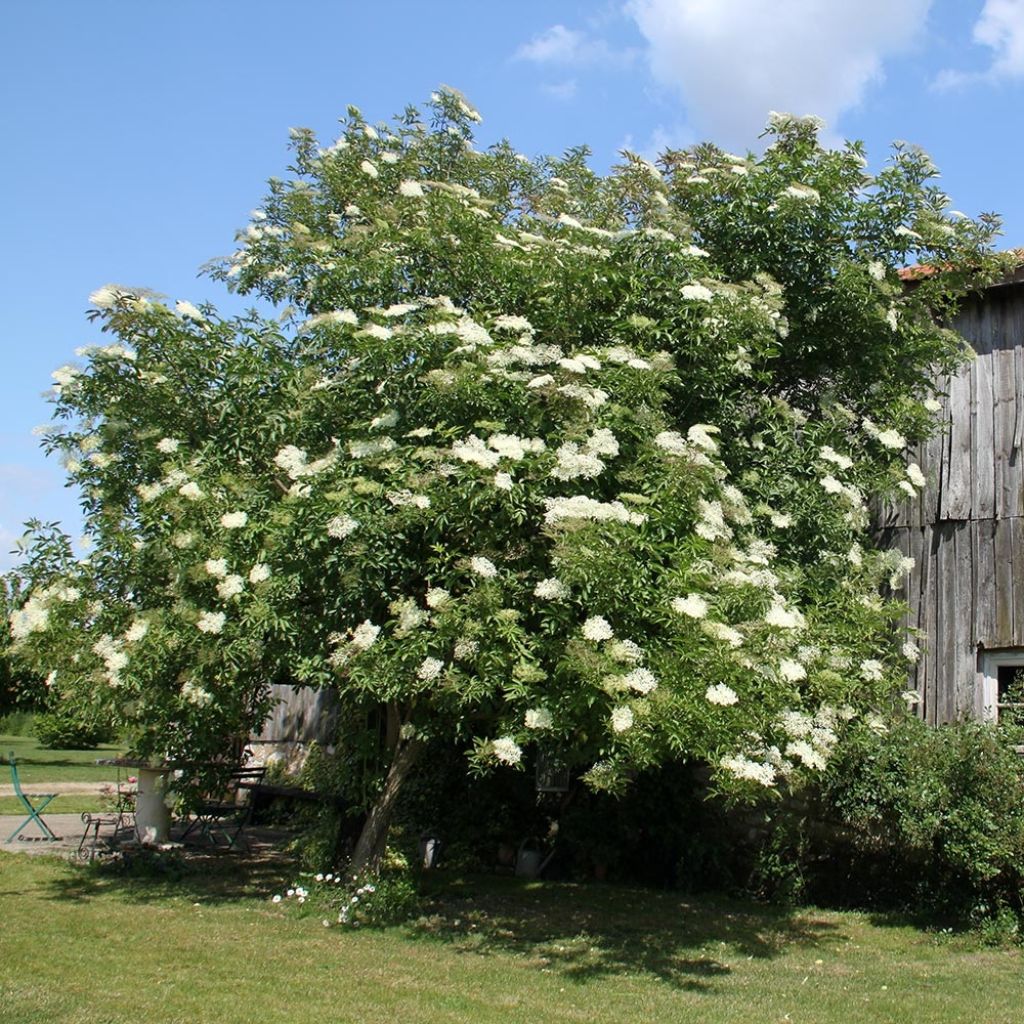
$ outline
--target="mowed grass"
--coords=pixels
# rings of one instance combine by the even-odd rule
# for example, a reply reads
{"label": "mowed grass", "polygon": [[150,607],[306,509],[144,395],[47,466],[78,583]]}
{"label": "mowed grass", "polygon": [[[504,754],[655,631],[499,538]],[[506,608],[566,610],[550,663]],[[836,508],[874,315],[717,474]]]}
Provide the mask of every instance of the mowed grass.
{"label": "mowed grass", "polygon": [[[108,766],[97,766],[96,759],[118,757],[123,750],[115,745],[107,745],[87,750],[45,750],[34,736],[0,735],[0,785],[10,785],[12,780],[8,764],[9,753],[14,752],[22,785],[27,792],[48,792],[46,784],[66,782],[94,782],[98,785],[116,779],[118,769]],[[96,812],[103,809],[104,803],[100,795],[76,793],[58,795],[46,808],[49,813],[80,813],[84,811]],[[24,808],[17,798],[0,796],[0,815],[25,814]]]}
{"label": "mowed grass", "polygon": [[1019,1021],[1023,966],[1020,951],[980,949],[971,938],[947,938],[862,914],[806,910],[792,913],[748,903],[623,888],[523,882],[507,878],[435,879],[424,917],[414,924],[381,930],[347,931],[323,928],[319,914],[268,902],[288,878],[280,864],[245,865],[224,855],[171,881],[110,878],[50,858],[0,854],[0,1018],[7,1024],[148,1024],[295,1024],[472,1022],[476,1024],[536,1024],[540,1022],[759,1022],[927,1024],[1008,1024]]}

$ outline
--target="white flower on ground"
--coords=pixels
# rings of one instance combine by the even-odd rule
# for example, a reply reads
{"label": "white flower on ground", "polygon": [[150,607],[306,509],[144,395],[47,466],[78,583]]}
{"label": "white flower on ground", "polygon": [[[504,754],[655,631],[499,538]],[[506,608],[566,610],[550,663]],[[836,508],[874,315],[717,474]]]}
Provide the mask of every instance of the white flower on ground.
{"label": "white flower on ground", "polygon": [[882,678],[884,671],[884,667],[880,661],[873,659],[866,659],[861,662],[859,667],[862,677],[868,681],[877,681]]}
{"label": "white flower on ground", "polygon": [[181,443],[178,439],[167,437],[163,437],[156,445],[157,450],[165,454],[172,454],[177,451]]}
{"label": "white flower on ground", "polygon": [[697,594],[691,593],[686,598],[678,597],[672,599],[671,606],[676,613],[696,619],[704,619],[708,612],[708,604],[706,600]]}
{"label": "white flower on ground", "polygon": [[519,763],[522,757],[522,751],[518,744],[510,737],[502,737],[493,740],[491,745],[494,756],[500,762],[507,765],[513,765]]}
{"label": "white flower on ground", "polygon": [[528,709],[525,714],[524,724],[526,728],[538,730],[551,728],[553,723],[550,711],[542,707],[538,708]]}
{"label": "white flower on ground", "polygon": [[359,527],[358,521],[347,515],[340,515],[329,520],[326,526],[326,531],[329,536],[336,539],[345,539]]}
{"label": "white flower on ground", "polygon": [[483,556],[473,556],[470,560],[470,567],[471,571],[485,579],[493,578],[497,576],[498,572],[497,568],[491,560]]}
{"label": "white flower on ground", "polygon": [[535,586],[533,591],[534,595],[542,599],[556,601],[563,600],[569,596],[569,590],[561,581],[556,578],[548,578],[538,582]]}
{"label": "white flower on ground", "polygon": [[614,732],[618,733],[625,732],[633,726],[634,722],[634,716],[632,710],[628,707],[624,706],[620,706],[613,709],[611,716],[611,725]]}
{"label": "white flower on ground", "polygon": [[201,613],[197,622],[197,626],[200,631],[210,634],[221,634],[226,620],[226,615],[222,612],[211,612],[207,611]]}
{"label": "white flower on ground", "polygon": [[222,516],[220,521],[222,526],[226,529],[236,529],[244,527],[248,521],[248,514],[244,511],[227,512]]}
{"label": "white flower on ground", "polygon": [[708,701],[713,704],[723,706],[728,706],[736,704],[739,698],[735,692],[727,684],[720,683],[706,688],[705,696]]}
{"label": "white flower on ground", "polygon": [[215,559],[211,558],[205,562],[205,566],[206,572],[210,575],[218,578],[222,578],[226,576],[228,572],[227,560],[224,558],[219,558]]}
{"label": "white flower on ground", "polygon": [[582,627],[582,632],[585,638],[594,642],[599,642],[613,638],[613,631],[610,625],[604,617],[600,616],[592,616],[585,621]]}

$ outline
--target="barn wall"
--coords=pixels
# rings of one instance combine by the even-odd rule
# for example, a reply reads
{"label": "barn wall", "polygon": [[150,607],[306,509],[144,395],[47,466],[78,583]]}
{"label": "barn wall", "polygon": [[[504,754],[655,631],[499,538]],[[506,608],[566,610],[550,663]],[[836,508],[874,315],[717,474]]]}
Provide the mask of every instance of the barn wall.
{"label": "barn wall", "polygon": [[328,690],[319,690],[274,684],[270,687],[277,704],[266,720],[258,736],[253,737],[254,741],[264,744],[286,744],[317,742],[324,744],[333,742],[337,703],[333,693]]}
{"label": "barn wall", "polygon": [[914,456],[929,481],[920,499],[884,508],[880,522],[885,540],[916,560],[916,566],[907,584],[908,624],[924,631],[923,656],[910,682],[922,693],[924,717],[933,724],[979,713],[978,658],[980,650],[1024,646],[1024,417],[1024,289],[1019,284],[996,287],[964,307],[954,326],[972,345],[977,355],[958,375],[941,381],[943,431],[920,447]]}

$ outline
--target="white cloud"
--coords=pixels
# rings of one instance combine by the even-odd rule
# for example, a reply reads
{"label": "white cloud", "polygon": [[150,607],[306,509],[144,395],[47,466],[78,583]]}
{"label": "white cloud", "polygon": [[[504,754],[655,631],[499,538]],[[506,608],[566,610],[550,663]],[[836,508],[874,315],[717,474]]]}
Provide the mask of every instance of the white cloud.
{"label": "white cloud", "polygon": [[560,23],[545,30],[528,42],[520,46],[514,54],[514,58],[541,64],[549,64],[579,67],[591,65],[601,65],[605,67],[620,67],[630,64],[638,56],[635,49],[615,50],[603,39],[592,36],[583,31],[568,28]]}
{"label": "white cloud", "polygon": [[993,51],[991,65],[983,72],[965,72],[953,69],[947,69],[939,73],[932,85],[938,89],[948,89],[979,81],[990,82],[1024,77],[1024,0],[986,0],[972,33],[974,42]]}
{"label": "white cloud", "polygon": [[770,109],[817,114],[833,126],[841,114],[859,103],[870,86],[882,80],[884,59],[912,48],[925,21],[933,0],[858,0],[857,4],[822,0],[629,0],[626,8],[647,41],[650,70],[656,79],[682,97],[693,126],[729,147],[750,147],[764,126]]}
{"label": "white cloud", "polygon": [[578,82],[574,79],[568,79],[558,83],[540,85],[541,91],[554,99],[564,102],[568,101],[575,97],[578,89]]}

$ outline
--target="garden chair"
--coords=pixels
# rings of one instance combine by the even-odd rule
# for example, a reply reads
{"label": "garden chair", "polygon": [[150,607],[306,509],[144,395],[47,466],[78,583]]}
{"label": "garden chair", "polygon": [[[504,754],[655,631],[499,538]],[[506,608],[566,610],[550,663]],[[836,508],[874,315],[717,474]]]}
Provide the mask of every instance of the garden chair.
{"label": "garden chair", "polygon": [[[134,828],[134,819],[137,785],[134,777],[130,775],[125,783],[121,781],[119,768],[116,790],[111,792],[109,786],[103,791],[113,797],[114,803],[112,809],[98,813],[83,811],[81,818],[84,828],[77,852],[79,857],[90,861],[95,857],[101,843],[109,853],[115,848],[119,835],[124,828]],[[100,830],[106,826],[111,826],[110,835],[101,835]]]}
{"label": "garden chair", "polygon": [[194,832],[208,840],[214,846],[218,846],[218,835],[227,841],[227,849],[233,849],[241,836],[243,830],[251,821],[254,804],[250,790],[262,783],[266,772],[266,767],[235,769],[227,778],[223,790],[214,797],[202,800],[192,811],[193,816],[181,836],[182,840]]}
{"label": "garden chair", "polygon": [[47,841],[58,841],[59,837],[54,834],[39,813],[59,794],[27,794],[22,791],[14,753],[10,752],[8,758],[14,790],[17,797],[28,812],[27,816],[8,838],[7,843],[12,842],[30,822],[35,822],[43,833],[43,838]]}

